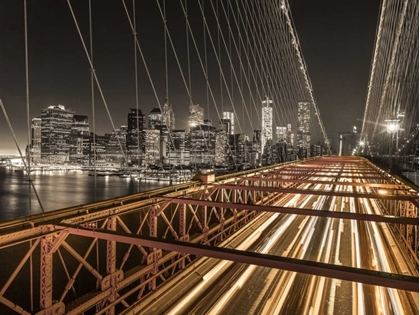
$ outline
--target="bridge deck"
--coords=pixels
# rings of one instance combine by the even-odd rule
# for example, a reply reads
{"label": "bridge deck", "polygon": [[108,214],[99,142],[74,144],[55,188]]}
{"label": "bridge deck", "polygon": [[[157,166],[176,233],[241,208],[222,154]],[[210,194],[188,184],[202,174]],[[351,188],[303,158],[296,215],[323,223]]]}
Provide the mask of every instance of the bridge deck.
{"label": "bridge deck", "polygon": [[[337,279],[418,292],[418,210],[418,191],[389,175],[362,158],[324,157],[268,167],[217,177],[214,182],[205,184],[196,181],[132,195],[13,220],[0,224],[0,257],[12,257],[0,272],[0,313],[15,312],[26,315],[38,310],[39,314],[79,314],[95,308],[99,313],[125,311],[158,292],[171,279],[184,272],[199,257],[210,257]],[[396,263],[397,268],[369,267],[353,263],[338,265],[332,260],[305,259],[298,256],[276,255],[249,251],[243,241],[231,247],[224,243],[231,238],[253,233],[278,217],[282,220],[298,218],[323,218],[344,226],[344,230],[361,231],[362,225],[357,229],[352,222],[383,230],[385,248]],[[18,288],[26,284],[31,290],[23,292]],[[368,258],[356,251],[355,256],[363,260]]]}

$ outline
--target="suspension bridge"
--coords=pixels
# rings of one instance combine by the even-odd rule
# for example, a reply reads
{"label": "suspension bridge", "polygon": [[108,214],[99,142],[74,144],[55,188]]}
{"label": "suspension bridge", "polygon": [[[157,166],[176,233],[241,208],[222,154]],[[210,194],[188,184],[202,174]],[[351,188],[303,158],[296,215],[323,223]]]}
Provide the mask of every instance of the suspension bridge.
{"label": "suspension bridge", "polygon": [[[107,119],[120,160],[131,172],[129,176],[134,184],[140,168],[151,159],[146,135],[156,133],[160,148],[155,164],[197,170],[191,181],[143,191],[133,194],[45,212],[33,170],[36,166],[30,101],[31,55],[31,3],[24,0],[21,9],[24,20],[27,135],[23,135],[14,127],[9,98],[0,96],[0,105],[20,153],[31,191],[37,198],[39,213],[0,222],[0,314],[395,314],[418,314],[418,224],[418,187],[388,171],[389,163],[397,164],[418,151],[418,2],[403,0],[381,1],[362,130],[353,156],[334,156],[317,104],[288,2],[263,0],[255,1],[150,1],[140,11],[139,1],[121,1],[117,10],[108,13],[94,1],[64,1],[57,7],[74,31],[70,47],[77,45],[78,60],[84,62],[83,81],[87,86],[85,107],[91,110],[88,162],[96,179],[98,167],[110,143],[98,134]],[[131,62],[122,62],[122,73],[130,69],[134,83],[131,89],[134,127],[124,139],[116,120],[122,107],[112,106],[112,87],[102,74],[110,60],[102,59],[97,38],[102,40],[106,23],[101,25],[99,14],[121,15],[115,28],[124,31],[113,38],[120,44],[104,46],[116,53],[129,42]],[[179,145],[179,135],[170,127],[172,116],[160,117],[160,127],[145,127],[139,118],[143,102],[153,103],[164,114],[172,103],[176,117],[188,116],[185,109],[201,102],[208,118],[207,123],[190,120],[184,132],[196,135],[185,142],[188,150]],[[288,126],[297,138],[278,137],[280,147],[275,145],[274,126]],[[236,171],[216,176],[214,171],[227,160],[228,156]],[[212,136],[210,120],[226,122],[229,127]],[[232,133],[234,146],[228,144],[232,125],[245,140],[252,133],[255,139],[242,142]],[[156,40],[152,21],[158,21],[161,34],[159,44]],[[22,137],[27,137],[27,149],[21,151]],[[224,114],[227,108],[233,113],[234,121]],[[219,141],[225,155],[216,153]],[[386,160],[386,169],[374,163]],[[249,169],[237,172],[245,163]],[[153,55],[161,56],[158,63]],[[175,103],[186,104],[183,109]]]}

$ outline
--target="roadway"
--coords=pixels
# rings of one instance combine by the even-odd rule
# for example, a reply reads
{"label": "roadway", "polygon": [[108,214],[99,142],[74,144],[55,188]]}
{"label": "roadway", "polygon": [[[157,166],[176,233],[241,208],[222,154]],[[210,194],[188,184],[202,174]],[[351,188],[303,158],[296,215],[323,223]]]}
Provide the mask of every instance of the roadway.
{"label": "roadway", "polygon": [[[140,313],[148,314],[286,314],[418,314],[418,293],[410,292],[316,276],[224,261],[217,262],[213,259],[206,260],[208,269],[195,273],[197,285],[190,289],[188,285],[192,273],[185,277],[182,287],[186,293],[179,295],[175,304],[162,303],[166,298],[160,298],[158,303],[151,303]],[[404,260],[404,254],[398,246],[386,223],[293,215],[265,214],[257,219],[255,234],[244,235],[233,246],[238,249],[248,250],[294,258],[382,271],[418,276],[417,270]],[[295,195],[290,194],[283,197],[276,205],[280,206],[375,214],[382,214],[375,200],[370,199],[329,196]],[[332,191],[370,193],[371,187],[319,184],[301,184],[299,188]],[[304,178],[319,181],[331,181],[338,172],[331,171],[326,178],[315,174]],[[354,169],[340,175],[358,175],[358,168]],[[374,182],[362,177],[352,180],[361,182]],[[348,181],[344,177],[336,181]],[[176,284],[171,290],[179,290]]]}

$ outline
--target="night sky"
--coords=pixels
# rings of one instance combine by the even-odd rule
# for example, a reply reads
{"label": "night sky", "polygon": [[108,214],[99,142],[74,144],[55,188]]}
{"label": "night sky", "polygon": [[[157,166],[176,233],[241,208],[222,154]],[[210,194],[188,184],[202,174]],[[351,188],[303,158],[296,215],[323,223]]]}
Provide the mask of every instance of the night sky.
{"label": "night sky", "polygon": [[[296,0],[290,2],[291,11],[321,114],[328,137],[333,139],[333,146],[337,147],[338,132],[351,130],[353,125],[361,128],[380,4],[380,0],[330,1],[316,1]],[[45,0],[41,1],[28,1],[29,70],[30,104],[31,118],[39,116],[43,107],[61,104],[81,115],[88,115],[91,121],[90,76],[89,65],[66,1],[62,0]],[[126,123],[126,118],[130,107],[135,107],[133,51],[133,36],[121,1],[93,1],[93,42],[95,68],[116,127]],[[22,149],[26,143],[26,117],[23,0],[0,0],[0,96],[5,106]],[[154,82],[160,104],[166,97],[162,22],[155,0],[142,0],[136,2],[139,19],[138,37]],[[181,129],[187,126],[189,100],[171,50],[169,55],[169,99],[175,110],[176,128]],[[182,67],[186,69],[185,21],[178,0],[169,0],[167,4],[168,26],[181,59]],[[139,56],[139,107],[147,114],[157,103]],[[192,88],[194,102],[204,106],[206,101],[205,84],[197,59],[191,58]],[[95,92],[97,134],[111,133],[112,128],[99,93]],[[13,139],[2,113],[0,113],[0,153],[17,153]],[[72,4],[84,36],[88,41],[88,29],[87,0],[73,0]],[[201,14],[192,4],[189,15],[193,28],[201,27]],[[215,110],[210,108],[210,118],[216,121]],[[131,1],[127,5],[131,11]]]}

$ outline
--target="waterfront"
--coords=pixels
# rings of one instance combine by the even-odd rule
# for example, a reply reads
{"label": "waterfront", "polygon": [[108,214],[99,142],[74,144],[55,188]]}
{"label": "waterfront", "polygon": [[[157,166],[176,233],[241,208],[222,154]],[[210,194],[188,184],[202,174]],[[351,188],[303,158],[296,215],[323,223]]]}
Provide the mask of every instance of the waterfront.
{"label": "waterfront", "polygon": [[[133,182],[130,178],[121,178],[114,176],[100,176],[96,177],[96,186],[94,176],[88,176],[88,172],[84,171],[56,171],[42,172],[39,171],[30,173],[37,191],[45,211],[49,211],[111,198],[130,194],[169,185],[169,182],[160,182],[151,180],[138,182],[138,181]],[[4,167],[0,167],[0,221],[12,219],[42,212],[41,208],[32,189],[29,184],[27,175],[21,171],[17,172],[13,169]]]}

